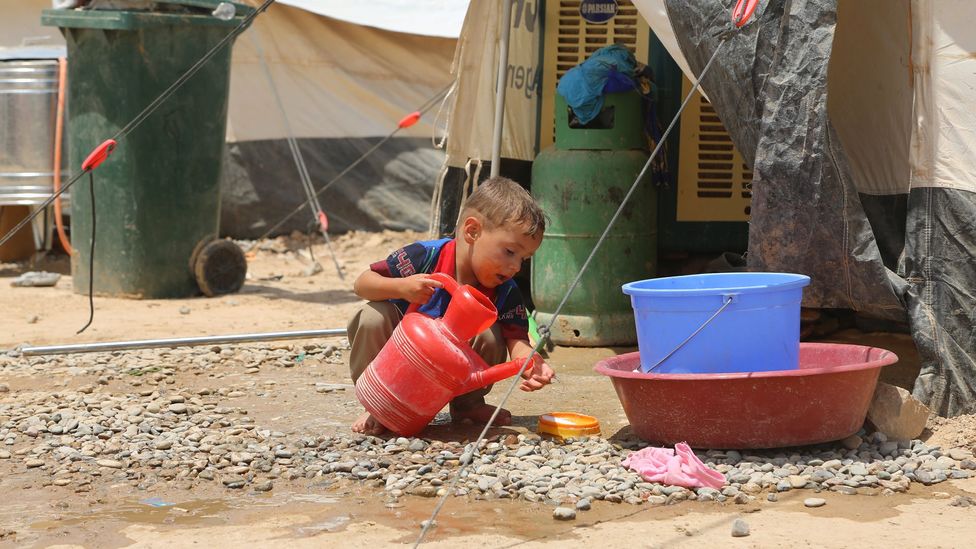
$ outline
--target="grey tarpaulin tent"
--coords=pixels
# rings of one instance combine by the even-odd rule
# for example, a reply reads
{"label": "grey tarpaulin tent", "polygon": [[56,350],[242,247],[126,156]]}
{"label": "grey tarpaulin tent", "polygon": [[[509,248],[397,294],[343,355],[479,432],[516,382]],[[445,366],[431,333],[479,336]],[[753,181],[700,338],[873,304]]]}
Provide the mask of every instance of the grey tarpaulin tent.
{"label": "grey tarpaulin tent", "polygon": [[[913,393],[941,415],[976,413],[976,173],[976,115],[971,108],[976,90],[976,4],[957,0],[772,0],[762,3],[751,24],[730,37],[721,57],[702,82],[704,89],[755,174],[748,260],[750,269],[801,272],[814,279],[805,296],[806,306],[851,309],[880,319],[908,319],[923,364]],[[699,71],[730,28],[730,2],[713,0],[666,0],[667,13],[683,53],[694,73]]]}

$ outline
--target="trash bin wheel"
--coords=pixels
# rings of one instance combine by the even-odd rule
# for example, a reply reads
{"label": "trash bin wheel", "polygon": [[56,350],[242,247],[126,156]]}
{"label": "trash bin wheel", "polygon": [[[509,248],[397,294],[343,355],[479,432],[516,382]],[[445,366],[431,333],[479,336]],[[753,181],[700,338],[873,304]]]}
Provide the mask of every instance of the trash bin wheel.
{"label": "trash bin wheel", "polygon": [[194,254],[192,266],[195,279],[200,289],[205,296],[212,297],[237,292],[243,285],[247,270],[247,263],[243,252],[238,245],[231,241],[222,239],[212,239],[198,244],[198,249]]}

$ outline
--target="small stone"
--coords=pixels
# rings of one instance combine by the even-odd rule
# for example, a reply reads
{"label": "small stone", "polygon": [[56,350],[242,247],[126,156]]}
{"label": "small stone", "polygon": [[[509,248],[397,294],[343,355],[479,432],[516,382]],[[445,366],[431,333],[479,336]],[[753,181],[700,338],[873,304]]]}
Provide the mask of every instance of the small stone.
{"label": "small stone", "polygon": [[436,497],[437,493],[437,487],[432,486],[428,485],[420,485],[409,490],[408,493],[414,495],[422,497],[427,497],[429,498]]}
{"label": "small stone", "polygon": [[860,436],[856,435],[852,435],[840,441],[843,447],[849,450],[853,450],[858,448],[862,444],[863,440]]}
{"label": "small stone", "polygon": [[576,502],[575,506],[577,510],[582,511],[586,511],[591,509],[591,502],[589,498],[583,498]]}
{"label": "small stone", "polygon": [[807,481],[804,477],[797,475],[792,475],[787,478],[791,488],[798,489],[802,488],[806,485]]}
{"label": "small stone", "polygon": [[70,479],[65,478],[61,478],[53,481],[54,486],[65,486],[71,483]]}
{"label": "small stone", "polygon": [[272,481],[268,480],[268,481],[259,482],[253,486],[254,491],[261,492],[267,492],[273,490],[273,485]]}
{"label": "small stone", "polygon": [[769,493],[767,496],[767,501],[772,502],[776,502],[778,501],[778,497],[776,493]]}
{"label": "small stone", "polygon": [[185,315],[190,314],[191,310],[190,308],[186,306],[182,306],[181,308],[180,306],[179,312],[180,314]]}
{"label": "small stone", "polygon": [[0,450],[0,459],[10,459],[12,454],[8,451],[4,450]]}
{"label": "small stone", "polygon": [[0,393],[6,393],[10,391],[9,385],[5,383],[0,383]]}
{"label": "small stone", "polygon": [[937,475],[929,471],[920,469],[915,472],[915,476],[918,481],[925,485],[929,485],[937,483]]}
{"label": "small stone", "polygon": [[879,445],[878,452],[885,456],[893,455],[898,449],[898,441],[888,441]]}
{"label": "small stone", "polygon": [[154,443],[154,448],[158,450],[167,450],[171,449],[173,445],[173,441],[170,439],[156,439]]}
{"label": "small stone", "polygon": [[868,474],[868,470],[866,466],[862,463],[855,463],[851,465],[850,470],[850,475],[861,476],[865,476]]}
{"label": "small stone", "polygon": [[571,508],[565,507],[556,507],[553,512],[553,518],[557,520],[575,520],[576,516],[576,510]]}
{"label": "small stone", "polygon": [[[957,448],[953,448],[948,451],[948,456],[952,459],[957,461],[961,461],[973,458],[973,453],[969,450]],[[1,388],[0,392],[3,392]]]}
{"label": "small stone", "polygon": [[811,508],[815,508],[823,506],[826,504],[826,500],[822,498],[808,498],[803,501],[805,507]]}
{"label": "small stone", "polygon": [[123,468],[123,463],[117,460],[107,459],[101,459],[96,462],[99,466],[108,468],[119,469]]}
{"label": "small stone", "polygon": [[949,504],[952,506],[958,507],[967,508],[971,506],[976,505],[976,501],[971,497],[963,495],[959,495],[952,499]]}
{"label": "small stone", "polygon": [[186,414],[188,409],[186,405],[182,403],[178,403],[172,404],[168,407],[168,410],[174,413],[179,414]]}
{"label": "small stone", "polygon": [[242,488],[246,482],[244,478],[238,475],[234,475],[222,479],[222,483],[228,488],[235,489]]}
{"label": "small stone", "polygon": [[44,465],[44,461],[39,459],[29,459],[25,461],[25,464],[27,468],[35,468],[40,467]]}
{"label": "small stone", "polygon": [[732,524],[732,528],[731,533],[732,537],[744,537],[749,536],[750,532],[749,526],[744,520],[740,519],[735,519]]}

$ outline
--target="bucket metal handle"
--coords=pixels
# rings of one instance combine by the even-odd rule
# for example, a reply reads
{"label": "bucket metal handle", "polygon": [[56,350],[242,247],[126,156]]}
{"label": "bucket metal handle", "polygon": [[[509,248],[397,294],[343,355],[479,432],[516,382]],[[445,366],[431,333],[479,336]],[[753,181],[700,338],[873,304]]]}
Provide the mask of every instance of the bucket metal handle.
{"label": "bucket metal handle", "polygon": [[[736,294],[724,294],[724,304],[703,323],[690,335],[645,372],[650,373],[673,355],[696,336],[726,308],[735,301]],[[632,371],[637,372],[641,371],[641,366],[639,365]]]}

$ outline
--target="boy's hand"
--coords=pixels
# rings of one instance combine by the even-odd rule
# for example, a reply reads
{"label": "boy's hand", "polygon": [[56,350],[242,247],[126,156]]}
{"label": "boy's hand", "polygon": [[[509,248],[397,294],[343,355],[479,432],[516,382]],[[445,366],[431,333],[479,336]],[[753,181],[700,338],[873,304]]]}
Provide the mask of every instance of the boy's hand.
{"label": "boy's hand", "polygon": [[535,391],[540,389],[551,382],[555,374],[551,367],[545,363],[541,356],[537,353],[533,355],[533,364],[527,368],[522,374],[523,380],[520,386],[520,389],[527,392]]}
{"label": "boy's hand", "polygon": [[436,289],[443,287],[443,283],[431,278],[426,274],[416,274],[401,279],[401,298],[407,300],[408,302],[422,305],[426,303],[431,297]]}

